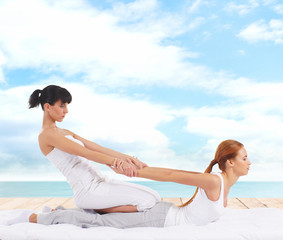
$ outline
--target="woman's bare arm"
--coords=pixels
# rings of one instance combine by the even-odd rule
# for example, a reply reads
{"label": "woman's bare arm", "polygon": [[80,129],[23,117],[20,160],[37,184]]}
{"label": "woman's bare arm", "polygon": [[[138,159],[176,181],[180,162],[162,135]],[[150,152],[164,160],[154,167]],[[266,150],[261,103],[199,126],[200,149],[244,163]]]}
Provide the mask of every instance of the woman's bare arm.
{"label": "woman's bare arm", "polygon": [[146,164],[133,157],[126,154],[121,153],[117,151],[107,148],[88,140],[72,132],[67,130],[69,133],[71,135],[76,139],[82,142],[86,148],[112,157],[117,158],[124,160],[126,160],[130,163],[134,164],[138,169],[140,169],[147,166]]}
{"label": "woman's bare arm", "polygon": [[52,147],[57,148],[65,152],[76,155],[84,157],[88,159],[102,164],[113,165],[114,161],[114,158],[109,156],[89,149],[84,147],[77,143],[65,137],[64,136],[53,129],[47,129],[39,135],[39,141],[41,144],[48,145]]}
{"label": "woman's bare arm", "polygon": [[79,140],[83,143],[85,147],[91,150],[99,152],[107,155],[110,156],[117,158],[125,159],[129,157],[131,157],[130,156],[119,152],[102,146],[86,139],[76,134],[72,133],[73,137]]}
{"label": "woman's bare arm", "polygon": [[[47,145],[54,148],[57,148],[65,152],[83,157],[90,160],[98,163],[105,164],[109,166],[113,166],[115,162],[115,158],[105,154],[95,151],[94,151],[82,146],[79,144],[65,137],[64,136],[53,129],[46,129],[39,135],[39,139],[40,145]],[[132,165],[127,163],[128,162],[124,162],[122,169],[126,170],[125,171],[125,175],[130,176],[136,176],[136,170]]]}
{"label": "woman's bare arm", "polygon": [[138,170],[138,175],[136,176],[140,177],[154,180],[159,181],[170,182],[174,182],[187,185],[196,186],[204,189],[205,190],[210,190],[216,187],[218,187],[219,183],[219,179],[217,176],[207,173],[190,172],[188,171],[178,170],[166,168],[146,167],[145,168]]}

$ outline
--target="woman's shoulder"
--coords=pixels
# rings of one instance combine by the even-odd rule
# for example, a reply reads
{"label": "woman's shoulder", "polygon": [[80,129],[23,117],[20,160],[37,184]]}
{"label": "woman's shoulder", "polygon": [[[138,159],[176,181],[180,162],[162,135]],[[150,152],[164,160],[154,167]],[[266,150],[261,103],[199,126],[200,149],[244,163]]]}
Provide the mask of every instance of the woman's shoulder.
{"label": "woman's shoulder", "polygon": [[56,132],[57,131],[53,128],[42,128],[39,134],[39,137],[42,138],[47,136],[51,134],[55,134]]}
{"label": "woman's shoulder", "polygon": [[216,185],[220,185],[222,181],[223,177],[222,177],[221,173],[215,172],[211,172],[210,174],[212,177]]}
{"label": "woman's shoulder", "polygon": [[220,174],[218,175],[217,173],[211,172],[213,173],[205,173],[203,174],[207,176],[205,177],[207,177],[210,184],[209,185],[210,189],[214,189],[219,187],[221,186],[221,182],[222,182],[221,176],[219,176]]}
{"label": "woman's shoulder", "polygon": [[73,136],[74,134],[70,131],[66,129],[56,128],[44,128],[40,131],[39,136],[39,138],[45,138],[51,136],[53,136],[59,134],[64,136],[69,135]]}

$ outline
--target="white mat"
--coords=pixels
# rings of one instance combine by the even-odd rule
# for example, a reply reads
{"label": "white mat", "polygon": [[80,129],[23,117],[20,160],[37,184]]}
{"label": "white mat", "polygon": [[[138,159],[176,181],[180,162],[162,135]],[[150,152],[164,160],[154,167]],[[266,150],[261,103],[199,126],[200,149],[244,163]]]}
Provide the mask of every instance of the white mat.
{"label": "white mat", "polygon": [[59,239],[57,240],[90,239],[103,240],[107,239],[120,240],[151,240],[156,239],[161,240],[187,240],[194,239],[237,240],[257,239],[262,240],[283,240],[283,210],[271,208],[261,208],[259,209],[251,209],[243,210],[227,209],[221,219],[216,222],[203,226],[178,226],[163,228],[142,228],[118,229],[107,227],[100,227],[84,229],[68,224],[54,225],[48,226],[29,223],[21,223],[6,227],[5,222],[10,218],[23,210],[18,210],[0,211],[0,240],[29,240],[33,239],[48,240]]}

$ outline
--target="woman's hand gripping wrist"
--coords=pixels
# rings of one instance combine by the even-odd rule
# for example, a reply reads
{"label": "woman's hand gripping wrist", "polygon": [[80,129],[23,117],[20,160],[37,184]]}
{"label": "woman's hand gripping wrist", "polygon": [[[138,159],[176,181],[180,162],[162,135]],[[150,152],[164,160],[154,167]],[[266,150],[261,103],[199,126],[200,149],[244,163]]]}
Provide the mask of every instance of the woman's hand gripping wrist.
{"label": "woman's hand gripping wrist", "polygon": [[137,169],[143,169],[144,167],[148,167],[148,165],[138,159],[137,157],[133,156],[134,157],[129,157],[125,159],[128,163],[135,165]]}
{"label": "woman's hand gripping wrist", "polygon": [[112,166],[107,165],[113,170],[113,171],[119,174],[121,174],[125,175],[129,177],[136,177],[137,175],[137,170],[136,166],[127,161],[122,160],[117,158],[115,158],[113,162]]}

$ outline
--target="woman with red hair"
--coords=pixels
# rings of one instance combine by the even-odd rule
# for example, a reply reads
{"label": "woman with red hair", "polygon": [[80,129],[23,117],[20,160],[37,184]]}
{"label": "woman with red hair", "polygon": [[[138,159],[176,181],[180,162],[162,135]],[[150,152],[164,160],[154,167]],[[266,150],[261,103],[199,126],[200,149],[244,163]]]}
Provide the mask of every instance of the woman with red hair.
{"label": "woman with red hair", "polygon": [[[247,175],[251,164],[247,157],[247,153],[242,143],[234,140],[227,140],[220,143],[216,151],[215,156],[204,173],[194,172],[164,168],[146,167],[138,170],[138,177],[146,178],[158,181],[173,182],[181,184],[196,186],[197,190],[193,197],[186,203],[179,207],[167,202],[160,202],[150,209],[141,212],[127,213],[110,213],[101,215],[93,212],[87,212],[81,209],[69,209],[59,208],[55,211],[49,213],[33,214],[29,215],[29,221],[42,224],[55,224],[68,223],[83,227],[106,226],[119,228],[140,227],[163,227],[176,225],[189,224],[203,225],[217,220],[221,215],[227,205],[228,194],[232,186],[236,183],[240,176]],[[217,163],[222,173],[212,173],[212,168]],[[122,169],[112,167],[115,172],[122,174],[124,173]]]}

